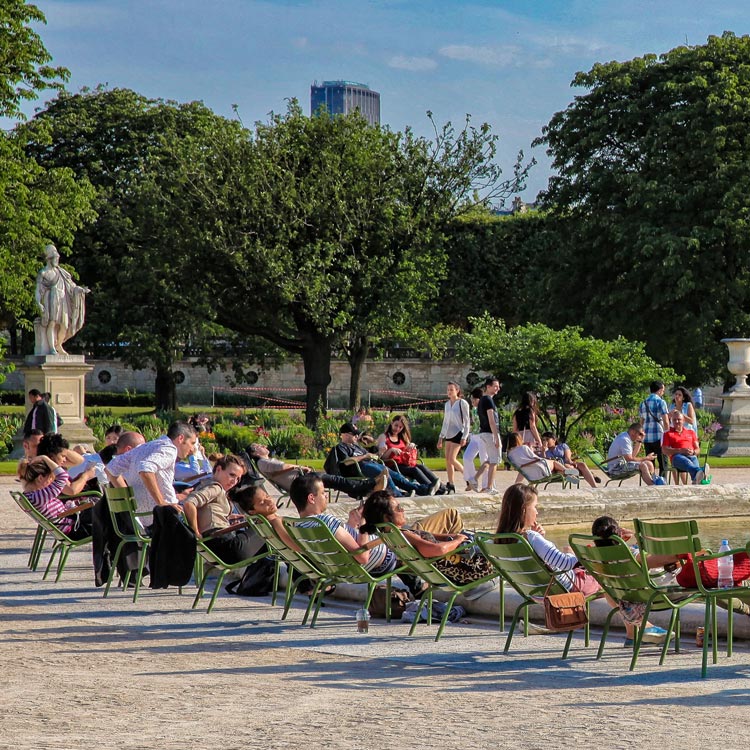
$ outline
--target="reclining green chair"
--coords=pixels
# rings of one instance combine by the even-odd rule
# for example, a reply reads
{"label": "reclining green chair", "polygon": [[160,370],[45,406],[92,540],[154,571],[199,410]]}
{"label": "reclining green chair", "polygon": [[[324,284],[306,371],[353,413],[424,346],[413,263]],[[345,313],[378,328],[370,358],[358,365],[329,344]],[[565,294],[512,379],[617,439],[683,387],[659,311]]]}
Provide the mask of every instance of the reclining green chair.
{"label": "reclining green chair", "polygon": [[[438,588],[447,589],[450,593],[435,639],[439,640],[445,628],[450,611],[458,595],[463,594],[498,577],[498,574],[494,573],[464,584],[456,584],[434,565],[439,560],[454,555],[462,550],[462,547],[439,557],[426,558],[406,539],[399,528],[388,523],[378,525],[378,532],[384,542],[395,554],[398,560],[406,566],[412,574],[419,576],[428,584],[420,599],[417,609],[418,616],[414,619],[408,635],[413,635],[426,603],[427,624],[431,624],[432,607],[434,590]],[[504,628],[504,592],[501,581],[500,592],[500,629]]]}
{"label": "reclining green chair", "polygon": [[[583,566],[600,584],[603,590],[614,600],[645,605],[643,621],[647,621],[651,612],[669,610],[671,617],[659,664],[663,664],[669,647],[670,639],[674,634],[675,653],[679,653],[680,643],[680,610],[699,596],[697,592],[684,589],[676,585],[660,586],[643,566],[635,559],[629,546],[620,537],[612,537],[605,546],[596,546],[597,537],[573,533],[569,538],[569,543]],[[619,611],[619,607],[613,607],[606,619],[598,652],[597,659],[601,658],[613,615]],[[642,628],[637,626],[632,658],[629,669],[634,671],[642,644]]]}
{"label": "reclining green chair", "polygon": [[[137,602],[151,538],[146,535],[137,516],[151,516],[150,512],[137,514],[137,502],[132,488],[128,486],[124,487],[106,486],[104,491],[113,529],[120,540],[116,549],[111,565],[110,571],[103,595],[107,598],[125,544],[130,543],[139,546],[138,565],[134,587],[133,603]],[[123,590],[127,592],[132,572],[128,569],[122,582]]]}
{"label": "reclining green chair", "polygon": [[[303,581],[307,580],[312,583],[313,587],[302,623],[306,624],[319,592],[324,591],[328,581],[326,575],[316,568],[311,561],[301,553],[290,547],[280,538],[271,524],[265,517],[257,514],[246,515],[247,520],[264,540],[271,551],[279,560],[287,563],[288,573],[283,614],[281,619],[286,620],[294,595]],[[293,569],[300,575],[295,578],[292,574]],[[275,590],[278,582],[278,567],[275,585]]]}
{"label": "reclining green chair", "polygon": [[642,484],[642,477],[639,469],[630,470],[621,474],[612,475],[609,464],[621,458],[622,457],[614,457],[610,459],[605,459],[600,452],[594,449],[589,449],[584,451],[585,456],[589,458],[605,475],[608,479],[605,486],[612,482],[618,482],[618,486],[621,486],[622,482],[635,476],[639,476],[639,484]]}
{"label": "reclining green chair", "polygon": [[745,547],[721,553],[713,553],[704,549],[699,536],[698,525],[695,520],[660,522],[650,522],[634,519],[634,527],[642,558],[648,555],[669,556],[690,554],[696,583],[697,596],[705,602],[704,619],[704,643],[703,647],[701,677],[707,677],[708,645],[711,641],[713,663],[717,663],[717,602],[722,600],[727,608],[727,657],[731,657],[733,650],[733,598],[750,603],[750,588],[739,586],[725,589],[707,587],[702,581],[700,573],[700,562],[716,559],[739,552],[750,551],[750,543]]}
{"label": "reclining green chair", "polygon": [[[382,582],[386,582],[386,619],[390,622],[390,600],[391,578],[403,569],[403,566],[379,576],[374,576],[355,560],[351,553],[342,546],[325,523],[317,518],[284,518],[283,522],[290,535],[303,551],[303,555],[314,567],[322,572],[327,582],[332,583],[342,582],[367,585],[367,591],[364,606],[369,608],[375,587]],[[311,627],[315,625],[321,605],[324,591],[323,587],[318,586]]]}
{"label": "reclining green chair", "polygon": [[[34,507],[26,496],[22,492],[11,491],[11,495],[19,507],[30,516],[31,516],[44,533],[36,532],[29,560],[29,566],[32,570],[36,570],[45,539],[49,535],[54,541],[49,560],[43,576],[43,581],[47,578],[55,558],[59,554],[55,582],[59,581],[66,565],[71,549],[88,544],[92,540],[91,536],[78,540],[72,539],[51,520]],[[99,499],[101,495],[97,492],[88,492],[66,498],[67,499],[84,497],[92,500],[62,514],[58,517],[73,515],[87,508],[93,507],[95,499]]]}
{"label": "reclining green chair", "polygon": [[[529,635],[529,607],[534,604],[541,604],[551,581],[550,594],[565,593],[565,589],[558,581],[556,577],[536,554],[525,537],[514,533],[487,534],[483,533],[476,536],[476,541],[483,553],[503,577],[516,591],[521,597],[522,601],[515,610],[504,648],[504,653],[508,653],[521,613],[524,617],[524,638]],[[570,631],[567,636],[562,656],[563,659],[567,658],[574,632]],[[602,596],[601,591],[586,597],[587,612],[590,602]],[[584,630],[585,645],[589,646],[590,634],[588,623]]]}

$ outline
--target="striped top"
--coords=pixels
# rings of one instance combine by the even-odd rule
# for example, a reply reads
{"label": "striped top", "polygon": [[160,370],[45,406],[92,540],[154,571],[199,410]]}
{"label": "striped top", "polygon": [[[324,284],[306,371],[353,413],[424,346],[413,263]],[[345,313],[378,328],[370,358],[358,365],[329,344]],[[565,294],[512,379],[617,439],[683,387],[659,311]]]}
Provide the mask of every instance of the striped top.
{"label": "striped top", "polygon": [[[396,568],[397,566],[397,559],[394,552],[388,548],[385,544],[381,543],[369,550],[369,554],[367,562],[363,564],[363,568],[374,576],[378,576]],[[317,518],[323,522],[331,531],[335,535],[338,529],[343,528],[357,543],[357,531],[348,524],[340,520],[331,514],[327,513],[323,513],[312,517]]]}
{"label": "striped top", "polygon": [[556,576],[559,583],[568,591],[572,591],[574,587],[575,576],[572,570],[577,564],[578,560],[574,553],[564,553],[539,533],[528,529],[524,534],[534,551],[551,571],[560,574]]}
{"label": "striped top", "polygon": [[75,522],[74,516],[68,516],[61,519],[56,518],[69,508],[59,498],[63,488],[69,483],[69,475],[65,469],[58,467],[54,470],[55,477],[52,483],[45,487],[31,492],[23,492],[35,508],[59,527],[66,534],[72,530]]}

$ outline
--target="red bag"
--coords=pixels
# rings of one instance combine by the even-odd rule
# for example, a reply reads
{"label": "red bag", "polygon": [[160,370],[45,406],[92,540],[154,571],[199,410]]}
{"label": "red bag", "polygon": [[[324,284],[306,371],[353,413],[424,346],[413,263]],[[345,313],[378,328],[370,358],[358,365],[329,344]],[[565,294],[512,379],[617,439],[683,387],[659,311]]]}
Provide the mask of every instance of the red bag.
{"label": "red bag", "polygon": [[[742,581],[750,578],[750,558],[746,552],[740,552],[733,555],[734,562],[733,573],[734,584],[739,586]],[[699,562],[698,566],[702,583],[708,588],[716,588],[718,584],[718,565],[716,559]],[[697,584],[691,555],[684,556],[685,563],[677,575],[676,580],[679,585],[686,588],[696,588]]]}
{"label": "red bag", "polygon": [[410,445],[401,453],[402,459],[401,463],[406,466],[411,467],[415,467],[417,464],[418,456],[418,452],[416,446]]}

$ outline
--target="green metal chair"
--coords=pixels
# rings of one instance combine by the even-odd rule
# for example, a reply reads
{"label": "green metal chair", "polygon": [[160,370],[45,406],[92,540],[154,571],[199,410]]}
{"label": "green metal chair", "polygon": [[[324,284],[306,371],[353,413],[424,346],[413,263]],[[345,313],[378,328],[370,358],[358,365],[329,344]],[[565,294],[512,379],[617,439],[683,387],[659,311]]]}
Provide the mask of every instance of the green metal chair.
{"label": "green metal chair", "polygon": [[[648,621],[650,612],[667,610],[672,613],[659,664],[663,664],[669,647],[670,639],[674,634],[675,653],[680,653],[680,609],[698,598],[698,593],[675,585],[658,586],[647,570],[635,559],[629,546],[620,537],[612,537],[606,546],[596,546],[597,537],[573,533],[569,538],[569,543],[583,566],[599,582],[603,589],[613,600],[645,604],[643,622]],[[598,652],[597,659],[601,658],[613,615],[619,611],[619,607],[613,607],[607,616]],[[635,668],[642,643],[642,627],[637,627],[630,670]]]}
{"label": "green metal chair", "polygon": [[564,474],[556,472],[544,477],[535,479],[531,478],[527,469],[518,465],[508,458],[508,461],[514,470],[520,473],[529,485],[536,487],[541,486],[545,488],[550,484],[561,483],[563,489],[578,484],[571,475]]}
{"label": "green metal chair", "polygon": [[[306,624],[320,590],[324,591],[329,581],[325,574],[318,570],[309,559],[299,552],[291,548],[280,538],[271,524],[264,516],[254,514],[246,516],[247,520],[264,540],[271,551],[278,559],[287,563],[288,573],[283,614],[281,619],[286,620],[294,595],[303,581],[308,580],[314,583],[302,624]],[[277,588],[279,570],[277,566],[277,572],[274,588]],[[295,579],[292,573],[292,569],[296,570],[300,575]]]}
{"label": "green metal chair", "polygon": [[727,657],[731,657],[733,650],[733,617],[732,600],[736,598],[750,603],[750,589],[742,586],[725,589],[705,587],[701,579],[699,563],[703,561],[717,559],[738,552],[750,551],[750,543],[745,547],[722,553],[713,553],[704,549],[699,536],[698,525],[695,520],[660,522],[650,522],[634,519],[634,527],[644,565],[646,555],[668,556],[673,555],[691,555],[698,595],[705,602],[704,625],[705,629],[702,662],[701,677],[706,677],[707,671],[709,640],[712,645],[712,662],[717,663],[717,600],[726,601],[727,613]]}
{"label": "green metal chair", "polygon": [[[405,537],[399,528],[388,523],[378,525],[378,532],[386,545],[395,553],[398,560],[414,574],[420,577],[429,585],[420,599],[417,611],[421,616],[425,602],[427,606],[426,614],[428,625],[431,624],[431,616],[434,590],[438,588],[447,589],[450,593],[445,612],[441,619],[435,641],[439,640],[445,628],[450,610],[458,596],[498,577],[495,573],[464,584],[457,584],[446,577],[444,573],[435,566],[436,562],[460,552],[464,546],[444,555],[431,558],[424,557]],[[504,592],[501,584],[500,589],[500,629],[504,628]],[[413,634],[421,618],[419,616],[414,619],[408,635]]]}
{"label": "green metal chair", "polygon": [[[550,590],[551,594],[565,593],[566,589],[561,585],[556,577],[536,554],[525,537],[514,533],[502,533],[500,534],[477,534],[476,540],[481,550],[503,577],[516,591],[521,597],[522,601],[515,610],[504,648],[504,653],[508,653],[514,633],[522,613],[524,617],[524,638],[529,634],[529,607],[534,604],[541,604],[551,580],[553,584]],[[561,658],[567,658],[574,633],[569,630]],[[587,614],[590,602],[603,595],[600,591],[586,597]],[[585,646],[589,646],[590,632],[588,623],[584,629]]]}
{"label": "green metal chair", "polygon": [[[390,608],[391,578],[404,568],[399,568],[375,577],[353,558],[352,554],[342,546],[325,523],[318,518],[309,517],[300,519],[288,518],[283,519],[284,526],[303,551],[303,555],[311,562],[313,566],[322,572],[327,582],[332,583],[342,582],[368,585],[364,607],[369,608],[373,593],[377,583],[386,582],[386,599],[387,605],[386,620],[390,622]],[[322,602],[324,588],[318,585],[311,626],[315,625]]]}
{"label": "green metal chair", "polygon": [[[107,598],[115,574],[120,556],[126,543],[133,543],[140,547],[137,574],[134,589],[133,603],[137,602],[149,547],[151,541],[150,537],[146,536],[138,519],[139,515],[146,516],[151,514],[140,514],[136,512],[137,504],[132,487],[115,487],[107,486],[104,490],[113,528],[120,540],[114,556],[103,596]],[[127,590],[132,572],[129,568],[122,582],[123,590]],[[129,521],[130,529],[124,525],[120,513],[124,515]]]}
{"label": "green metal chair", "polygon": [[[44,542],[49,535],[54,541],[49,560],[42,580],[46,580],[55,558],[59,554],[55,582],[59,581],[66,565],[71,549],[88,544],[92,540],[91,536],[78,540],[72,539],[64,532],[50,519],[35,508],[23,492],[11,491],[12,497],[22,510],[32,517],[44,534],[36,533],[29,560],[29,566],[32,570],[36,570]],[[91,497],[92,501],[101,497],[100,493],[94,492],[87,492],[84,496]],[[93,501],[90,505],[77,509],[73,509],[62,515],[71,515],[93,505]],[[80,495],[76,495],[69,498],[80,497]]]}
{"label": "green metal chair", "polygon": [[[196,608],[204,594],[206,583],[212,567],[218,568],[219,572],[213,593],[206,612],[211,613],[225,577],[229,572],[245,568],[249,565],[268,557],[268,552],[265,550],[244,560],[233,563],[227,563],[213,550],[205,543],[213,537],[205,537],[203,538],[196,538],[197,552],[204,562],[202,575],[197,593],[193,602],[192,609]],[[272,599],[272,606],[276,603],[277,588],[279,575],[279,560],[275,557],[275,566]]]}
{"label": "green metal chair", "polygon": [[639,476],[639,484],[642,484],[642,477],[638,469],[629,471],[624,473],[613,476],[610,471],[608,464],[620,458],[621,457],[615,457],[611,459],[605,459],[600,452],[594,449],[589,449],[584,451],[585,456],[589,458],[594,463],[598,469],[602,471],[608,479],[605,486],[612,482],[617,482],[620,487],[622,482],[635,476]]}

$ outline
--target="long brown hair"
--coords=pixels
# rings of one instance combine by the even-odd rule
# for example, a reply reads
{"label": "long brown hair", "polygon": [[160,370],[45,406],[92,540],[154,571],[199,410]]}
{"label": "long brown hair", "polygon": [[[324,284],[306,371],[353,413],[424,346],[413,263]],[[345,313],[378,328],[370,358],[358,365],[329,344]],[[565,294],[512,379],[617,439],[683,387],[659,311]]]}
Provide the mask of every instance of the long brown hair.
{"label": "long brown hair", "polygon": [[[391,419],[385,431],[386,437],[394,437],[402,439],[408,445],[411,441],[411,435],[410,426],[407,417],[404,415],[394,415]],[[395,436],[392,430],[393,421],[400,420],[403,425],[403,430]]]}
{"label": "long brown hair", "polygon": [[500,514],[496,533],[521,533],[524,529],[524,521],[526,513],[526,507],[538,497],[536,489],[528,485],[514,484],[507,489],[503,496]]}
{"label": "long brown hair", "polygon": [[39,458],[35,458],[30,460],[22,459],[19,463],[17,471],[17,476],[23,485],[30,485],[39,477],[46,477],[53,473],[53,470],[46,461]]}

